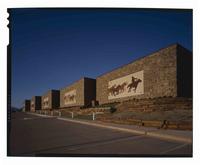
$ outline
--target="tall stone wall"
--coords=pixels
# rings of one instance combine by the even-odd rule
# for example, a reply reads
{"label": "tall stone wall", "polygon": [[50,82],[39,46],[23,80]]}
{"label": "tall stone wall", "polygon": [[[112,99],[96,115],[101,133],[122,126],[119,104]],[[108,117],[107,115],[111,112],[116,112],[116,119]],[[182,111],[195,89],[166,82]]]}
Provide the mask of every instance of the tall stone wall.
{"label": "tall stone wall", "polygon": [[[84,104],[84,79],[81,79],[77,81],[71,85],[68,86],[60,90],[60,106],[61,108],[65,107],[78,106],[83,106]],[[69,97],[73,95],[74,95],[74,101],[70,101],[70,98],[68,101],[68,95]]]}
{"label": "tall stone wall", "polygon": [[86,106],[90,104],[91,104],[91,100],[95,100],[96,98],[96,80],[94,79],[83,77],[85,78],[83,78],[68,86],[60,90],[60,106],[61,108],[65,107],[82,106]]}
{"label": "tall stone wall", "polygon": [[42,109],[44,110],[48,110],[55,109],[59,108],[60,96],[60,91],[58,90],[51,90],[47,92],[47,93],[42,96]]}
{"label": "tall stone wall", "polygon": [[51,91],[49,91],[43,95],[42,98],[42,110],[51,109],[52,108],[51,104],[52,106],[52,96]]}
{"label": "tall stone wall", "polygon": [[41,110],[41,96],[34,96],[34,98],[33,96],[31,100],[30,107],[31,111],[34,112],[37,110]]}
{"label": "tall stone wall", "polygon": [[[178,45],[175,44],[160,50],[150,55],[137,60],[105,74],[101,76],[97,77],[97,101],[99,101],[99,104],[105,104],[105,103],[121,101],[133,98],[151,98],[167,96],[177,97],[177,77],[176,73],[177,67],[177,49]],[[108,99],[109,94],[108,87],[109,82],[116,79],[132,74],[136,73],[142,71],[143,71],[143,93],[127,97],[122,97],[114,99]]]}
{"label": "tall stone wall", "polygon": [[30,111],[35,112],[35,97],[31,97],[33,98],[30,100]]}

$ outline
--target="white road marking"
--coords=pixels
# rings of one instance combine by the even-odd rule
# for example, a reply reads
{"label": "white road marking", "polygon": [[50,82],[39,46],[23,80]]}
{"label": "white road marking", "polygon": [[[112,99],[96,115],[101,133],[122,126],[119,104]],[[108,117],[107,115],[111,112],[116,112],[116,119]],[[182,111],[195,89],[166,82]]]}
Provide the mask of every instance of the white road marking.
{"label": "white road marking", "polygon": [[176,150],[184,147],[190,144],[186,143],[183,143],[185,144],[182,144],[172,148],[165,151],[161,152],[161,154],[165,154]]}
{"label": "white road marking", "polygon": [[23,120],[30,120],[34,118],[32,118],[23,118]]}

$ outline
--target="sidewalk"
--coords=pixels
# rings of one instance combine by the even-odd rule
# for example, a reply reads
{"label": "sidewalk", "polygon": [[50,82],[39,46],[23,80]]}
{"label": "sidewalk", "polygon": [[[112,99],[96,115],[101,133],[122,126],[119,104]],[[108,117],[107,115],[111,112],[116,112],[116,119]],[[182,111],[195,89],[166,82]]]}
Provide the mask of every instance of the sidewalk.
{"label": "sidewalk", "polygon": [[[192,143],[192,131],[173,130],[158,129],[153,127],[148,127],[132,125],[117,124],[113,123],[108,123],[97,121],[90,121],[78,119],[72,119],[60,117],[57,117],[58,120],[60,120],[77,123],[82,124],[99,127],[109,129],[126,132],[143,135],[157,138],[169,140],[178,141],[186,143]],[[30,113],[28,114],[36,115],[40,116],[47,117],[47,115],[36,114],[34,113]]]}

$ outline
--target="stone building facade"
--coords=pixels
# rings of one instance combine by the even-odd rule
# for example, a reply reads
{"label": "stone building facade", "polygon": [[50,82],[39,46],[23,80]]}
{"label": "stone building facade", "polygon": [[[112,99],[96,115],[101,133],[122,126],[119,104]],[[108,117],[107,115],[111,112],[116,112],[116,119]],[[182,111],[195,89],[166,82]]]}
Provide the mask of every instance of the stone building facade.
{"label": "stone building facade", "polygon": [[90,106],[93,100],[96,100],[96,81],[97,80],[90,78],[85,77],[81,79],[70,85],[66,87],[61,89],[60,92],[60,107],[62,108],[66,107],[81,106]]}
{"label": "stone building facade", "polygon": [[154,53],[139,59],[121,67],[110,72],[104,74],[96,78],[96,98],[99,104],[103,104],[120,101],[127,100],[134,98],[140,99],[143,98],[171,97],[192,97],[192,53],[178,44],[173,44]]}
{"label": "stone building facade", "polygon": [[58,109],[60,105],[59,106],[60,102],[60,91],[58,90],[51,90],[47,92],[47,93],[42,96],[42,110],[49,110]]}
{"label": "stone building facade", "polygon": [[36,96],[32,97],[30,104],[30,111],[35,112],[37,110],[41,110],[41,96]]}
{"label": "stone building facade", "polygon": [[24,100],[22,110],[24,112],[30,111],[30,100]]}

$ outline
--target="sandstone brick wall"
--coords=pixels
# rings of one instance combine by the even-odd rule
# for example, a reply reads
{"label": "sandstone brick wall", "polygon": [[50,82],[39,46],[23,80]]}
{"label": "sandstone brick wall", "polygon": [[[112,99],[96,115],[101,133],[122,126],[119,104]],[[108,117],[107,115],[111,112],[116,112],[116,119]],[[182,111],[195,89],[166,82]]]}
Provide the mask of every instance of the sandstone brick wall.
{"label": "sandstone brick wall", "polygon": [[34,96],[34,98],[33,96],[31,100],[30,107],[31,111],[34,112],[37,110],[41,110],[41,96]]}
{"label": "sandstone brick wall", "polygon": [[[49,109],[51,109],[52,99],[51,91],[49,91],[43,95],[42,98],[42,110]],[[48,105],[50,106],[45,106],[45,99],[48,98],[48,103],[49,101]]]}
{"label": "sandstone brick wall", "polygon": [[[55,109],[59,108],[60,96],[60,91],[58,90],[51,90],[49,91],[45,94],[42,96],[42,109],[44,110],[48,110]],[[45,99],[48,98],[48,106],[45,106]]]}
{"label": "sandstone brick wall", "polygon": [[[61,109],[63,107],[78,106],[83,106],[84,104],[84,79],[81,79],[72,84],[66,87],[61,89],[60,92],[60,105]],[[76,90],[76,103],[65,105],[64,102],[65,102],[64,97],[65,93],[72,91],[72,90]]]}
{"label": "sandstone brick wall", "polygon": [[[96,92],[95,88],[96,86],[96,82],[95,80],[90,78],[85,78],[85,77],[77,81],[71,85],[68,86],[60,90],[60,106],[61,108],[66,107],[79,106],[83,106],[87,105],[92,101],[90,100],[95,100],[96,96]],[[71,104],[67,104],[63,103],[66,101],[64,99],[65,93],[72,91],[75,90],[76,92],[76,98],[75,96],[76,102]]]}
{"label": "sandstone brick wall", "polygon": [[116,106],[118,112],[121,111],[139,111],[143,112],[148,111],[146,112],[155,111],[169,111],[180,110],[180,114],[181,112],[182,114],[183,110],[190,110],[192,115],[192,100],[191,98],[175,97],[176,98],[170,97],[163,97],[161,98],[143,99],[128,100],[121,103]]}
{"label": "sandstone brick wall", "polygon": [[[112,71],[98,77],[97,76],[96,82],[97,80],[97,86],[96,90],[97,94],[97,100],[101,104],[112,102],[121,101],[134,98],[153,98],[157,97],[170,96],[174,97],[178,96],[177,89],[177,53],[178,47],[180,47],[177,43],[166,48],[160,50],[156,52],[145,57],[139,59]],[[108,99],[108,82],[115,79],[131,74],[139,71],[143,70],[144,75],[144,94],[127,97],[109,100]]]}

